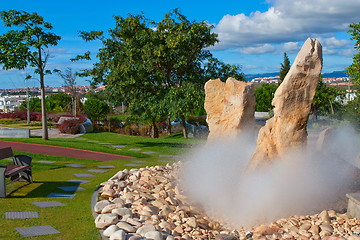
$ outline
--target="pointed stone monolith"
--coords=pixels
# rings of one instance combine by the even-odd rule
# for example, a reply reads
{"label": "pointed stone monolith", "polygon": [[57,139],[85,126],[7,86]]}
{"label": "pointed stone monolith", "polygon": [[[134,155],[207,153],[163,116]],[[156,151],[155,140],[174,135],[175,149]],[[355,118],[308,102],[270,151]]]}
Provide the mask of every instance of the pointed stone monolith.
{"label": "pointed stone monolith", "polygon": [[222,138],[236,137],[244,128],[248,128],[250,126],[254,126],[255,121],[254,117],[255,109],[255,103],[254,88],[253,84],[242,81],[239,81],[233,78],[228,78],[224,84],[220,79],[210,80],[205,84],[205,102],[204,106],[207,113],[207,118],[206,120],[208,124],[210,133],[209,132],[208,141],[210,141]]}
{"label": "pointed stone monolith", "polygon": [[311,108],[312,101],[315,94],[322,67],[322,47],[318,40],[310,38],[306,40],[284,80],[275,93],[272,103],[274,107],[274,116],[266,122],[266,125],[260,129],[257,141],[257,146],[248,166],[249,169],[254,169],[266,165],[276,159],[281,159],[288,152],[296,149],[305,146],[307,139],[307,132],[306,127]]}

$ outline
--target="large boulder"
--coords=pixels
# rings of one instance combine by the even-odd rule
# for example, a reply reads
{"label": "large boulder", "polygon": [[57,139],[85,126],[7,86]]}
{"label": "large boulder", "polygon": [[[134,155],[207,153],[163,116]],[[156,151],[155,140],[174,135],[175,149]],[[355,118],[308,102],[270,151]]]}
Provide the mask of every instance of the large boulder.
{"label": "large boulder", "polygon": [[276,91],[272,104],[274,107],[274,116],[266,122],[266,125],[260,129],[258,136],[256,149],[249,164],[249,168],[253,169],[271,162],[275,159],[279,159],[286,155],[287,152],[304,146],[307,140],[307,132],[306,127],[313,99],[319,79],[322,67],[322,47],[318,40],[310,38],[306,40],[284,80]]}
{"label": "large boulder", "polygon": [[209,132],[208,140],[214,140],[223,137],[235,137],[246,127],[253,126],[255,122],[254,116],[255,110],[255,105],[254,86],[250,83],[239,81],[233,78],[227,78],[226,83],[219,80],[221,79],[209,80],[205,85],[205,102],[204,106],[207,113],[207,118],[206,120],[208,124],[210,133]]}

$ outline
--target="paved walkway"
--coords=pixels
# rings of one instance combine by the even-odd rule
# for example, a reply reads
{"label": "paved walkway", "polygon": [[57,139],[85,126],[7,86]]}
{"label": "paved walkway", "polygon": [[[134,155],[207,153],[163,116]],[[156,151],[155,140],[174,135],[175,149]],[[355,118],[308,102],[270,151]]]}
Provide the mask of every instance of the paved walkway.
{"label": "paved walkway", "polygon": [[124,159],[130,159],[134,157],[107,153],[98,152],[87,150],[76,149],[65,147],[53,146],[37,144],[24,143],[7,141],[0,141],[0,148],[11,147],[16,151],[21,151],[25,152],[42,154],[47,155],[51,155],[68,157],[85,159],[89,159],[103,161],[115,160]]}

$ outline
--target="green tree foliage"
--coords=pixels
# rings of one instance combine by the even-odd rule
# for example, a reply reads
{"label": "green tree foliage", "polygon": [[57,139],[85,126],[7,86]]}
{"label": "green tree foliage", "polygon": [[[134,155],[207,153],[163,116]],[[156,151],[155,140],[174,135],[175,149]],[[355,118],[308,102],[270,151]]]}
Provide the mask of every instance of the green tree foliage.
{"label": "green tree foliage", "polygon": [[272,102],[272,100],[274,96],[274,94],[278,86],[274,84],[265,84],[267,83],[261,85],[263,86],[254,90],[256,91],[254,92],[256,100],[256,105],[255,110],[261,112],[267,112],[273,109]]}
{"label": "green tree foliage", "polygon": [[332,87],[327,87],[325,83],[322,82],[322,78],[320,78],[317,87],[315,95],[312,103],[311,110],[314,118],[317,118],[318,115],[324,115],[335,114],[335,111],[341,107],[341,105],[339,102],[335,101],[339,96],[340,98],[344,96],[344,92],[342,90]]}
{"label": "green tree foliage", "polygon": [[216,79],[218,78],[224,81],[228,78],[231,77],[241,81],[245,81],[244,75],[241,71],[241,67],[238,65],[225,64],[225,63],[220,61],[216,58],[210,57],[206,63],[204,64],[203,71],[204,80],[206,81],[210,79]]}
{"label": "green tree foliage", "polygon": [[24,11],[9,10],[11,11],[1,11],[0,16],[5,26],[14,29],[0,36],[0,62],[5,70],[12,69],[24,69],[28,66],[34,68],[39,77],[41,93],[41,105],[43,134],[42,139],[47,140],[48,138],[47,121],[44,78],[45,74],[51,73],[46,67],[49,56],[49,52],[47,50],[49,46],[55,46],[61,38],[50,31],[53,26],[49,23],[44,21],[44,19],[36,13],[31,14]]}
{"label": "green tree foliage", "polygon": [[182,124],[183,134],[186,139],[188,135],[186,128],[186,119],[195,113],[196,110],[203,107],[204,92],[199,90],[199,88],[194,84],[190,82],[186,82],[180,87],[174,87],[170,88],[166,95],[165,100],[171,117],[176,118],[180,117]]}
{"label": "green tree foliage", "polygon": [[279,77],[280,78],[279,80],[279,84],[281,84],[285,78],[291,67],[289,58],[288,57],[285,51],[284,53],[284,59],[282,64],[281,62],[281,65]]}
{"label": "green tree foliage", "polygon": [[348,121],[354,126],[358,129],[360,129],[360,96],[357,96],[354,100],[350,101],[346,104],[344,105],[343,110],[341,114],[341,117]]}
{"label": "green tree foliage", "polygon": [[71,96],[65,93],[58,93],[56,94],[52,94],[48,96],[47,97],[47,111],[55,113],[61,113],[70,112],[71,110],[71,102],[72,100]]}
{"label": "green tree foliage", "polygon": [[95,121],[99,121],[105,117],[110,111],[109,105],[104,102],[104,101],[97,99],[93,98],[85,101],[83,107],[86,113],[89,118]]}
{"label": "green tree foliage", "polygon": [[[156,129],[156,122],[162,120],[170,115],[170,110],[166,110],[167,106],[165,99],[170,89],[182,87],[184,83],[190,82],[195,84],[201,92],[205,81],[219,76],[204,70],[204,64],[214,63],[220,71],[230,71],[238,74],[239,67],[222,64],[212,58],[211,54],[206,48],[213,45],[217,42],[217,35],[211,32],[211,27],[204,21],[200,22],[190,21],[176,9],[165,15],[163,20],[157,23],[147,19],[142,15],[130,15],[126,18],[115,16],[116,25],[114,29],[109,30],[109,38],[104,37],[103,31],[80,32],[81,37],[87,41],[98,39],[104,44],[97,55],[99,62],[95,64],[92,69],[84,70],[80,75],[85,76],[92,76],[94,86],[101,83],[110,88],[112,94],[117,94],[119,101],[126,101],[129,113],[140,117],[144,120],[151,120],[154,129]],[[81,56],[77,56],[74,60],[90,59],[90,51]],[[187,116],[184,112],[181,116]]]}
{"label": "green tree foliage", "polygon": [[[59,93],[55,94],[47,95],[46,100],[46,110],[47,112],[58,113],[65,113],[70,111],[71,107],[71,96],[65,93]],[[41,102],[40,98],[30,98],[30,111],[35,112],[41,112]],[[26,101],[25,101],[21,103],[20,108],[22,110],[26,110]]]}
{"label": "green tree foliage", "polygon": [[347,32],[351,33],[351,40],[355,40],[354,48],[358,51],[357,52],[353,57],[353,62],[346,70],[352,81],[356,84],[360,84],[360,51],[359,53],[360,47],[360,23],[354,23],[349,25],[351,29]]}
{"label": "green tree foliage", "polygon": [[[41,100],[39,98],[35,97],[29,99],[29,103],[30,111],[33,112],[41,112]],[[27,110],[27,102],[25,101],[23,101],[20,106],[20,110],[25,111]]]}

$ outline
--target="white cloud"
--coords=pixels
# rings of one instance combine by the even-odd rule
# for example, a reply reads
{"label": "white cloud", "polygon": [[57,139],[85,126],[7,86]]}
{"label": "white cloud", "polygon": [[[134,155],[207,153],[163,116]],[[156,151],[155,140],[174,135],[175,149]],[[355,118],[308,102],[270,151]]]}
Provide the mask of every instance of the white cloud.
{"label": "white cloud", "polygon": [[249,47],[243,48],[239,51],[244,54],[260,54],[269,53],[273,52],[276,48],[273,46],[269,44],[264,44],[254,47]]}
{"label": "white cloud", "polygon": [[282,49],[283,52],[291,53],[298,52],[296,51],[300,50],[301,46],[299,43],[300,42],[287,42],[283,44]]}
{"label": "white cloud", "polygon": [[324,47],[325,46],[331,48],[341,48],[345,47],[350,44],[350,41],[348,40],[342,39],[338,39],[334,37],[329,37],[331,38],[320,39],[320,41]]}
{"label": "white cloud", "polygon": [[218,44],[217,49],[223,49],[233,47],[247,47],[255,44],[278,43],[302,41],[309,37],[317,36],[336,32],[345,31],[350,23],[359,21],[360,17],[359,13],[360,5],[360,0],[344,0],[340,1],[336,0],[275,0],[273,6],[269,8],[266,12],[255,12],[247,16],[242,13],[235,15],[225,15],[215,27],[214,32],[219,34],[220,43]]}

